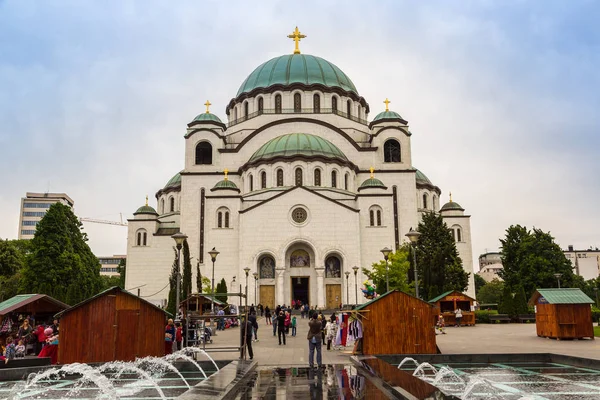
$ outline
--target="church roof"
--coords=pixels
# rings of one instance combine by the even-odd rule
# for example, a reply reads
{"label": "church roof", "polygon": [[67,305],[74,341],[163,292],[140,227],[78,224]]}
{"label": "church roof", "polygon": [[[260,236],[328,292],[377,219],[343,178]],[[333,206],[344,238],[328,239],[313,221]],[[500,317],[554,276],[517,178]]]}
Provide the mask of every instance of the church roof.
{"label": "church roof", "polygon": [[167,183],[164,187],[163,190],[169,188],[181,186],[181,173],[179,172],[173,176]]}
{"label": "church roof", "polygon": [[383,111],[376,115],[372,122],[375,122],[379,120],[398,119],[404,121],[404,120],[397,112],[391,111]]}
{"label": "church roof", "polygon": [[453,201],[447,202],[449,203],[444,204],[440,210],[441,211],[453,210],[457,210],[464,211],[464,208],[462,207],[457,203]]}
{"label": "church roof", "polygon": [[195,117],[193,121],[191,122],[215,122],[221,124],[223,124],[219,117],[209,112],[204,112]]}
{"label": "church roof", "polygon": [[250,158],[249,163],[252,163],[261,160],[283,157],[303,156],[308,157],[322,157],[332,159],[337,159],[343,162],[348,162],[348,159],[340,149],[332,143],[325,139],[315,135],[303,133],[293,133],[280,136],[270,140],[259,148]]}
{"label": "church roof", "polygon": [[362,183],[358,189],[360,191],[361,189],[372,188],[381,188],[385,189],[387,188],[383,183],[382,181],[376,178],[369,178]]}
{"label": "church roof", "polygon": [[417,183],[433,185],[432,183],[426,175],[419,170],[417,168],[416,173],[416,181]]}
{"label": "church roof", "polygon": [[147,214],[158,215],[158,214],[154,208],[146,204],[140,207],[136,210],[133,215],[143,214]]}
{"label": "church roof", "polygon": [[334,64],[320,57],[304,54],[286,54],[272,59],[258,66],[246,79],[242,84],[239,89],[236,97],[244,93],[248,93],[257,88],[266,88],[275,85],[287,85],[296,84],[312,85],[317,84],[329,87],[335,87],[358,94],[356,88],[348,76]]}
{"label": "church roof", "polygon": [[224,190],[228,189],[235,190],[239,192],[239,190],[236,184],[228,179],[224,179],[216,183],[215,185],[211,190],[211,191],[218,190]]}

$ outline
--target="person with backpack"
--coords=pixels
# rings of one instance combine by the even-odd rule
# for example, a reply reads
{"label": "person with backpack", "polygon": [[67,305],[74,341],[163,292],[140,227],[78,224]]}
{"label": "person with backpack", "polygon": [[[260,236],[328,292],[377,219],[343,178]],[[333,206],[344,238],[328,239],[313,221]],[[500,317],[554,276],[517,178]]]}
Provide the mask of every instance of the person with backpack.
{"label": "person with backpack", "polygon": [[317,354],[316,358],[318,367],[322,367],[321,337],[321,333],[322,327],[321,323],[318,319],[318,313],[313,313],[310,321],[309,322],[309,329],[307,337],[309,344],[309,365],[312,369],[314,366],[314,353],[316,349]]}

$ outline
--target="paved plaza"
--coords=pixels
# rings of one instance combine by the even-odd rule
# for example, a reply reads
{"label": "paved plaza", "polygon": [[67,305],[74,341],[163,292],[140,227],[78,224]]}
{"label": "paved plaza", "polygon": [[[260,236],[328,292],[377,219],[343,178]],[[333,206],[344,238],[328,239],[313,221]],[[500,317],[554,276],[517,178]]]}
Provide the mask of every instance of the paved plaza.
{"label": "paved plaza", "polygon": [[[447,335],[437,335],[437,343],[443,354],[453,354],[536,353],[554,353],[587,358],[600,359],[600,340],[555,340],[536,337],[535,323],[525,324],[480,324],[473,327],[447,328]],[[253,342],[254,358],[260,366],[308,366],[308,345],[306,337],[308,329],[308,319],[298,319],[297,337],[287,336],[287,346],[279,346],[277,337],[273,335],[271,325],[266,325],[263,317],[259,322],[259,342]],[[211,356],[218,360],[228,360],[238,358],[239,354],[231,352],[222,352],[216,353],[210,352],[210,348],[239,345],[239,328],[234,328],[224,331],[219,331],[212,344],[206,346]],[[348,364],[351,350],[350,346],[343,351],[335,350],[328,351],[323,346],[323,364]]]}

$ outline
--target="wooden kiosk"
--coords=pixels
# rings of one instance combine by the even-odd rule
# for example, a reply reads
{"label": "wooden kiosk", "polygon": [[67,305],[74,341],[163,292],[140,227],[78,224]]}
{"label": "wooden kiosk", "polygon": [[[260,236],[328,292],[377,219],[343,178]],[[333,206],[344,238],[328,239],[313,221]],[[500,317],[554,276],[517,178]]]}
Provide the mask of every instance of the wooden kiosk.
{"label": "wooden kiosk", "polygon": [[561,289],[537,289],[529,301],[529,305],[534,305],[536,309],[536,324],[537,336],[558,339],[576,339],[589,338],[594,339],[593,325],[592,321],[591,306],[594,302],[578,288],[563,288]]}
{"label": "wooden kiosk", "polygon": [[56,315],[60,320],[60,327],[58,353],[58,363],[65,364],[78,362],[83,363],[118,361],[133,361],[136,357],[155,356],[163,356],[165,351],[164,338],[167,313],[153,304],[118,287],[112,287]]}
{"label": "wooden kiosk", "polygon": [[440,313],[443,315],[446,325],[456,325],[456,320],[454,311],[458,308],[461,308],[463,317],[460,325],[475,325],[475,313],[472,311],[474,299],[458,291],[448,291],[429,301],[434,307],[435,313],[434,318],[437,322],[437,317]]}
{"label": "wooden kiosk", "polygon": [[362,315],[363,334],[362,343],[362,354],[367,355],[396,354],[437,354],[436,339],[433,320],[434,314],[433,307],[426,302],[400,291],[395,290],[386,293],[368,302],[356,307],[355,311]]}

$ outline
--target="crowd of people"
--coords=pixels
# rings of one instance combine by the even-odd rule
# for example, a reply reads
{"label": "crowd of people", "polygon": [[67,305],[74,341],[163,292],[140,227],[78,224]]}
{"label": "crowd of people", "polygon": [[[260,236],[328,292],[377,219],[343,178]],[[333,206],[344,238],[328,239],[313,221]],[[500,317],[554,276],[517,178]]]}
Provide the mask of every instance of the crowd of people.
{"label": "crowd of people", "polygon": [[58,352],[59,330],[59,322],[55,319],[50,323],[36,323],[33,317],[20,315],[15,321],[8,317],[4,319],[0,328],[0,333],[3,339],[0,343],[0,360],[7,364],[12,360],[22,358],[29,355],[41,357],[50,357],[52,364],[56,364]]}

